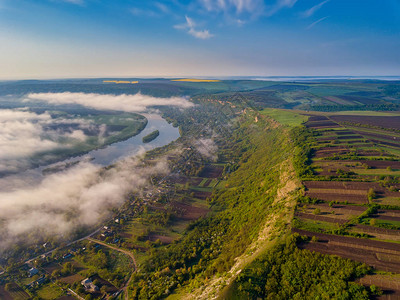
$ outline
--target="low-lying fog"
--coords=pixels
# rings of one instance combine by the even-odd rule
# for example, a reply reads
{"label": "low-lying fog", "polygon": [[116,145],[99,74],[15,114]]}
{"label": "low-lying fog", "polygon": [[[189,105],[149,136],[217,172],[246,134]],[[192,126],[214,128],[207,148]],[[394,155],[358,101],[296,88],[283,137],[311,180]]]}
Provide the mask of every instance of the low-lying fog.
{"label": "low-lying fog", "polygon": [[[149,184],[149,178],[155,174],[168,174],[167,162],[161,159],[155,164],[144,168],[137,156],[118,163],[112,168],[105,171],[95,164],[88,162],[82,162],[61,172],[49,175],[37,184],[31,185],[20,182],[21,186],[7,192],[0,191],[0,251],[4,250],[17,241],[26,239],[33,232],[40,232],[62,236],[66,236],[81,226],[96,224],[108,215],[109,210],[122,204],[129,192],[138,190]],[[68,131],[49,130],[49,124],[54,121],[48,112],[38,114],[26,109],[0,109],[0,171],[17,169],[28,164],[32,155],[60,147],[60,140],[85,140],[84,128],[92,125],[87,120],[73,119],[74,123],[79,125]],[[53,104],[79,104],[87,107],[104,110],[113,110],[131,112],[143,112],[153,106],[165,106],[170,105],[182,108],[187,108],[194,105],[185,97],[157,98],[140,94],[132,95],[108,95],[77,93],[42,93],[27,95],[24,100],[28,103],[34,101],[43,101]],[[65,124],[72,120],[63,119],[56,120]]]}

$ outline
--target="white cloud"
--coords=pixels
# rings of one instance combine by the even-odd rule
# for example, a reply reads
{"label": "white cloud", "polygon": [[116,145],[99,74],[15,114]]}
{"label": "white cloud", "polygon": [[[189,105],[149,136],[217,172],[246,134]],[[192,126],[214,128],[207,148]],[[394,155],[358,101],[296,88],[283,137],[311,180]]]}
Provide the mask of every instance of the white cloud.
{"label": "white cloud", "polygon": [[147,110],[147,108],[155,106],[173,106],[187,108],[195,105],[186,98],[182,97],[158,98],[138,93],[134,95],[116,95],[88,93],[77,93],[65,92],[63,93],[37,93],[29,94],[26,99],[28,101],[44,101],[53,104],[79,104],[88,107],[103,110],[110,110],[132,112],[142,112]]}
{"label": "white cloud", "polygon": [[183,30],[187,30],[188,34],[200,39],[208,39],[214,36],[215,35],[211,34],[208,30],[198,30],[196,29],[197,25],[196,24],[192,19],[187,16],[185,16],[186,22],[187,23],[175,25],[174,28],[176,29]]}
{"label": "white cloud", "polygon": [[325,4],[331,0],[325,0],[318,4],[303,12],[301,15],[303,18],[307,18],[311,16]]}
{"label": "white cloud", "polygon": [[233,11],[237,14],[246,13],[255,13],[259,11],[264,5],[264,0],[199,0],[201,5],[207,10],[210,11],[223,12],[227,13]]}
{"label": "white cloud", "polygon": [[50,175],[39,184],[33,187],[24,188],[9,192],[0,192],[0,221],[2,225],[0,229],[0,251],[5,249],[13,242],[20,240],[26,241],[31,233],[38,233],[48,235],[66,236],[82,226],[91,226],[95,225],[109,215],[110,209],[117,207],[125,201],[128,193],[139,190],[149,184],[149,178],[155,175],[168,173],[167,163],[162,159],[152,166],[143,167],[139,159],[133,158],[120,162],[113,168],[106,170],[102,170],[98,167],[88,162],[82,163],[63,172]]}
{"label": "white cloud", "polygon": [[155,4],[154,4],[159,10],[165,14],[169,14],[170,13],[170,9],[164,4],[159,2],[155,2]]}
{"label": "white cloud", "polygon": [[214,142],[212,139],[208,138],[209,139],[202,138],[195,141],[194,144],[195,147],[198,152],[205,157],[214,161],[216,161],[217,157],[217,153],[218,147]]}
{"label": "white cloud", "polygon": [[282,9],[287,8],[291,8],[295,5],[298,0],[277,0],[274,5],[267,7],[266,14],[266,16],[271,16],[275,14],[281,10]]}
{"label": "white cloud", "polygon": [[308,26],[307,25],[307,30],[311,29],[312,28],[318,24],[319,23],[323,21],[329,17],[327,16],[322,18],[321,18],[318,20],[312,23]]}

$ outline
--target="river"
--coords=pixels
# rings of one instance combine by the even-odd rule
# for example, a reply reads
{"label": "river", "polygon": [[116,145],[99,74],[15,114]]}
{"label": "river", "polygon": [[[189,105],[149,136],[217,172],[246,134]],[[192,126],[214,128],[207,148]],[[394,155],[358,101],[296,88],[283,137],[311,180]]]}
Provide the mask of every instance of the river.
{"label": "river", "polygon": [[[146,151],[166,145],[180,137],[179,129],[174,127],[159,115],[155,114],[141,114],[149,120],[146,126],[139,134],[124,141],[117,142],[100,149],[93,150],[84,155],[68,159],[63,161],[29,170],[17,174],[6,176],[0,179],[0,191],[5,192],[14,191],[28,186],[32,187],[40,183],[45,177],[43,170],[56,169],[61,166],[61,171],[63,166],[85,160],[89,161],[93,164],[101,166],[107,166],[127,157],[136,155],[139,151],[146,150]],[[155,130],[159,130],[159,137],[148,143],[143,143],[142,138]]]}

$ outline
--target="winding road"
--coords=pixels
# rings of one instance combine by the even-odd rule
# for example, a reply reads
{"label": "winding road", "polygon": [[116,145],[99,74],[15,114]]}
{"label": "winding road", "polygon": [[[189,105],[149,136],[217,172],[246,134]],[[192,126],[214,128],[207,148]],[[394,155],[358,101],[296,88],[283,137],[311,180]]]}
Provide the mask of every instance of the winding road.
{"label": "winding road", "polygon": [[132,273],[129,279],[126,283],[124,287],[122,288],[123,292],[124,290],[125,300],[128,300],[128,292],[127,290],[130,283],[132,279],[133,274],[137,271],[137,264],[134,255],[130,252],[108,244],[102,241],[92,238],[89,237],[86,239],[95,243],[100,244],[111,249],[118,251],[127,255],[132,259],[135,269]]}

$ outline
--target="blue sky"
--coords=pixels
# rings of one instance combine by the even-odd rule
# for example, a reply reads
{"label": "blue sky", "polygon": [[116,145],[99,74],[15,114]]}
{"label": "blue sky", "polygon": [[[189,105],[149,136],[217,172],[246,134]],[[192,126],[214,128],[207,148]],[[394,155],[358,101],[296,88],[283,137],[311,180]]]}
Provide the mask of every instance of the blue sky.
{"label": "blue sky", "polygon": [[165,76],[241,76],[356,75],[400,75],[400,0],[190,0],[0,0],[0,79],[30,78]]}

